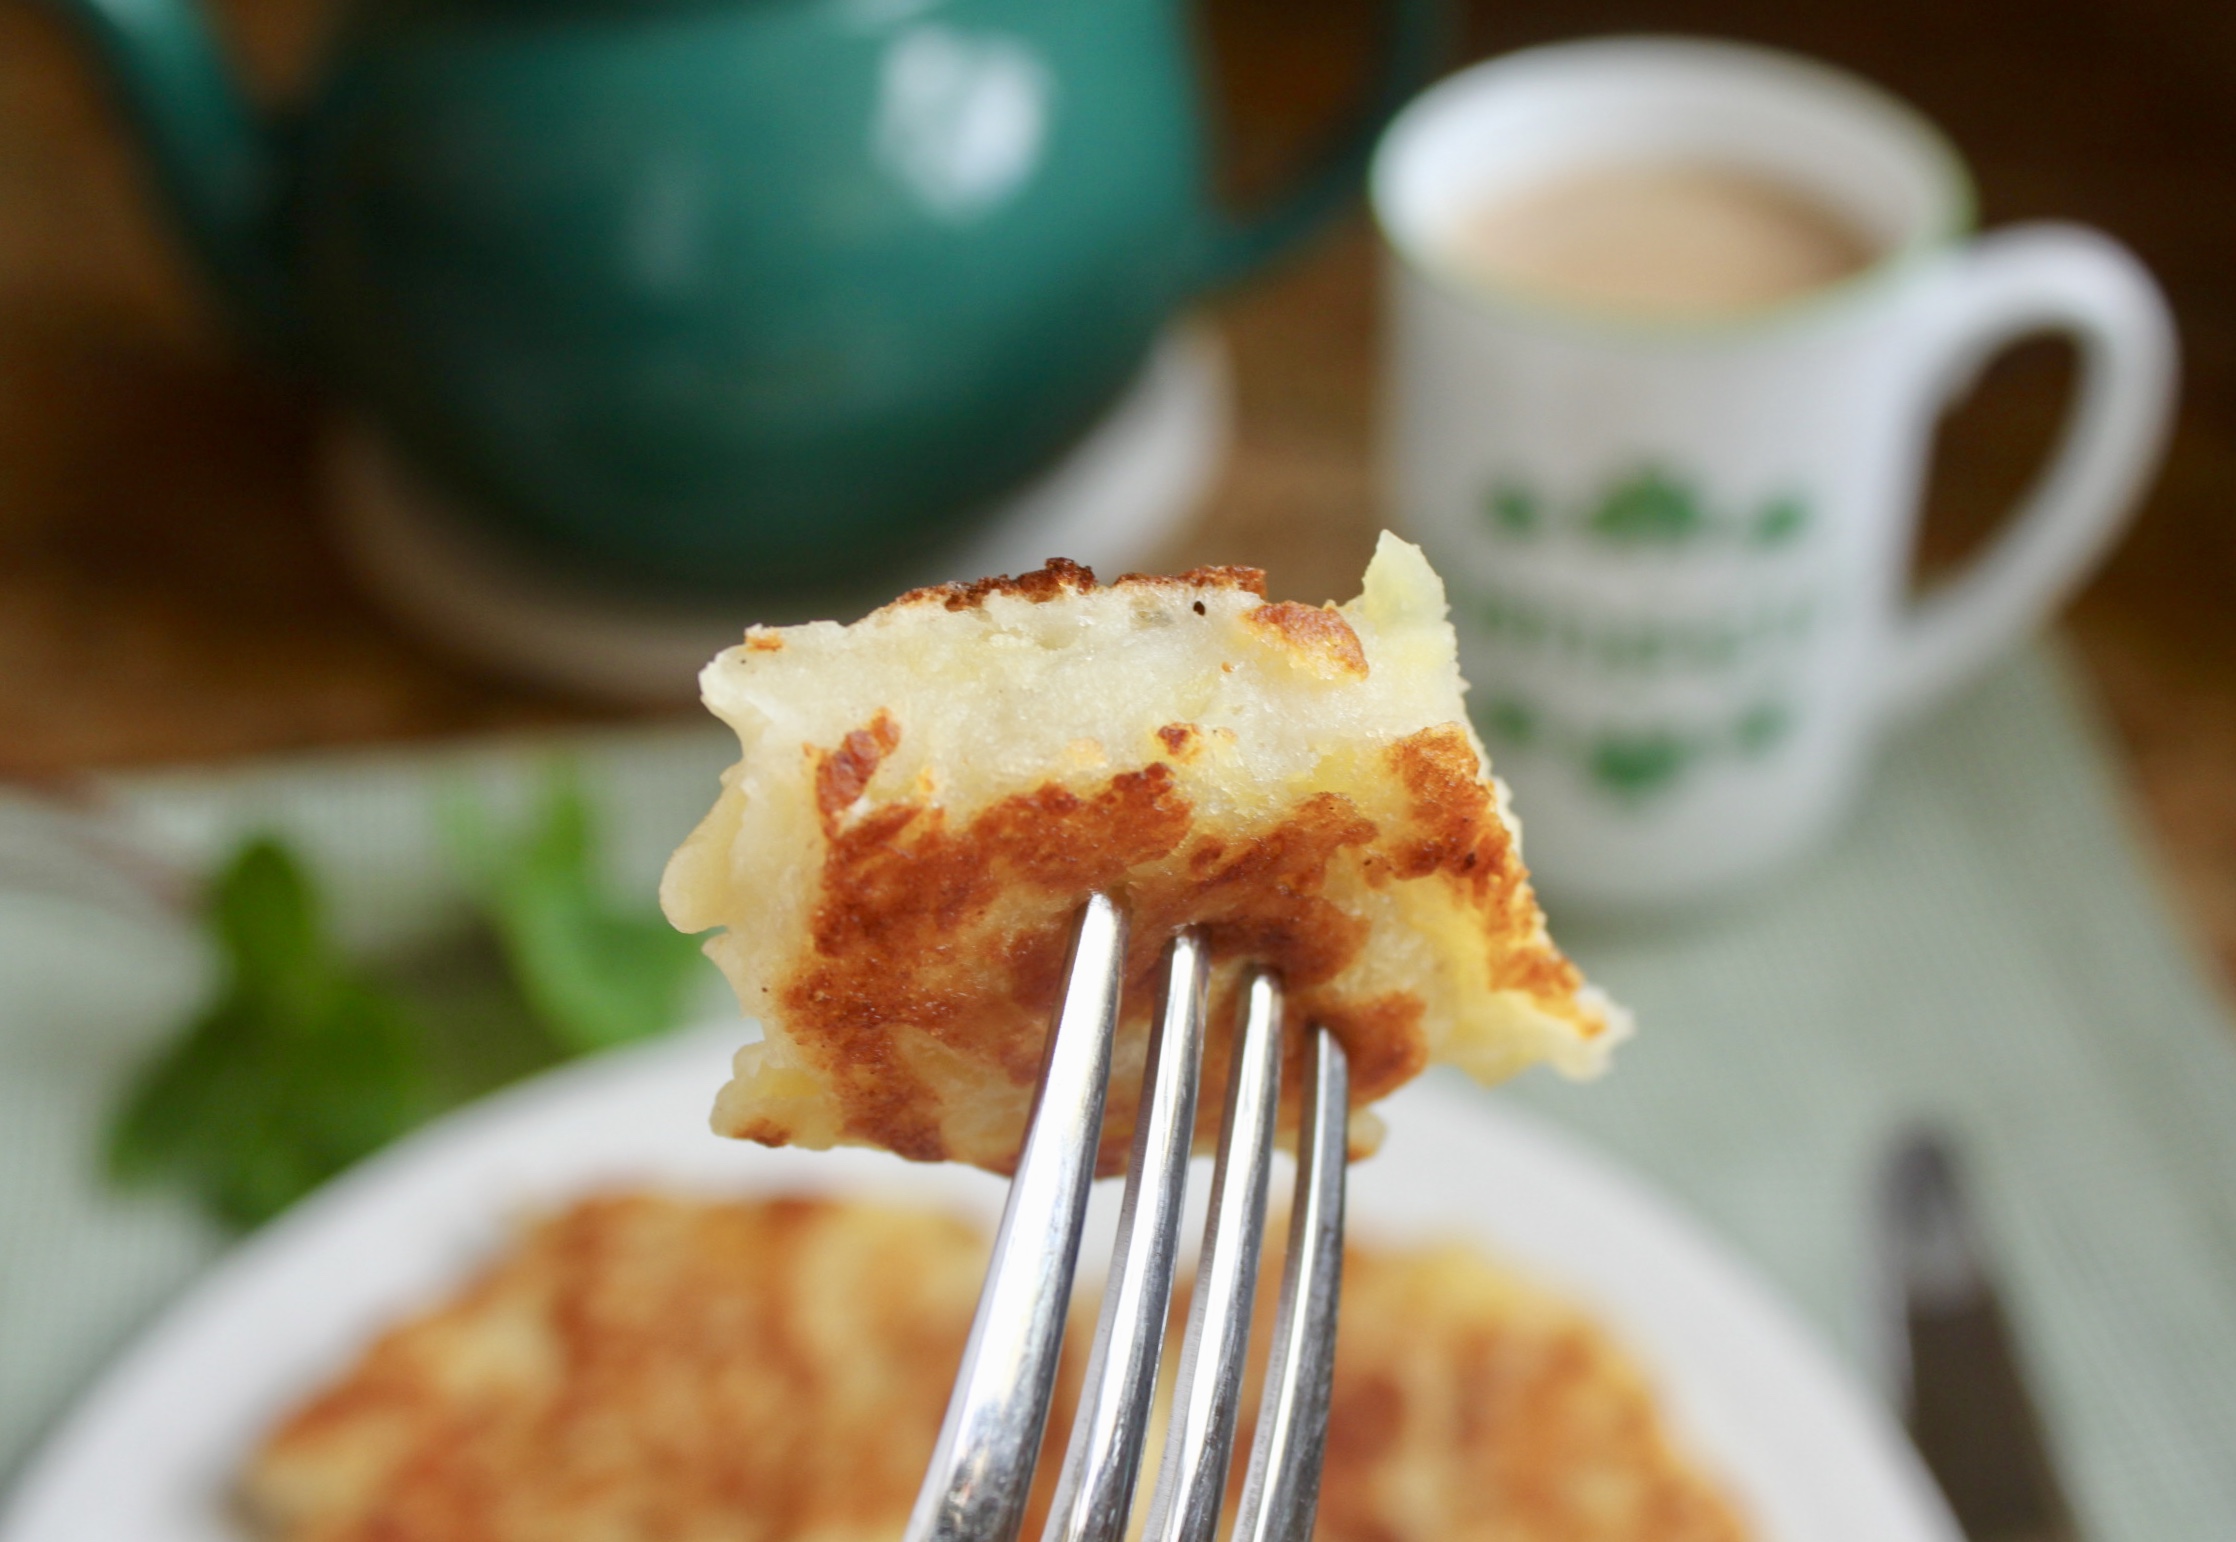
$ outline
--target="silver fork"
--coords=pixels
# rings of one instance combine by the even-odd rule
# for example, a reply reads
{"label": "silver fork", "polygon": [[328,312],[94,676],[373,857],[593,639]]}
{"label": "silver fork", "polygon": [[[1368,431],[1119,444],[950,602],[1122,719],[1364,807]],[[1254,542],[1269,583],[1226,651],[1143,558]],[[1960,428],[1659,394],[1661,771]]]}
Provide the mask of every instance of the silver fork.
{"label": "silver fork", "polygon": [[[907,1531],[908,1542],[1015,1542],[1043,1440],[1098,1146],[1126,948],[1125,918],[1108,897],[1091,896],[1079,923],[1032,1113],[956,1386]],[[1151,1030],[1137,1125],[1102,1311],[1043,1542],[1119,1542],[1127,1530],[1162,1351],[1195,1118],[1206,1009],[1207,947],[1188,930],[1170,943],[1163,1000]],[[1144,1542],[1211,1542],[1222,1507],[1240,1402],[1265,1213],[1281,1070],[1282,983],[1272,971],[1254,970],[1246,979],[1201,1258]],[[1348,1065],[1332,1034],[1315,1026],[1308,1044],[1287,1255],[1256,1433],[1233,1542],[1307,1542],[1312,1529],[1326,1428],[1342,1244],[1348,1124]]]}

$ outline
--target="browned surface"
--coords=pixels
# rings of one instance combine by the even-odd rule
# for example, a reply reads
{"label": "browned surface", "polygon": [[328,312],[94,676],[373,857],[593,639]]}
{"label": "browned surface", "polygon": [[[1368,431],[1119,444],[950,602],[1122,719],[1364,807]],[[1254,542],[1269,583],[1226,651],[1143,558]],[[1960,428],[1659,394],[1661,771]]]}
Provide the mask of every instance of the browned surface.
{"label": "browned surface", "polygon": [[1282,601],[1257,607],[1245,620],[1282,637],[1310,671],[1321,678],[1366,677],[1369,671],[1364,650],[1350,625],[1332,605],[1316,607],[1295,601]]}
{"label": "browned surface", "polygon": [[[1058,556],[1041,568],[1018,575],[992,575],[965,582],[953,582],[908,592],[892,602],[894,606],[937,602],[952,612],[981,606],[986,599],[998,595],[1020,597],[1038,604],[1060,599],[1063,595],[1095,589],[1099,583],[1092,568]],[[1176,575],[1128,573],[1111,580],[1112,586],[1129,585],[1161,586],[1178,585],[1200,588],[1237,589],[1262,596],[1265,592],[1265,574],[1258,567],[1217,565],[1196,568]]]}
{"label": "browned surface", "polygon": [[[301,384],[269,377],[227,350],[148,211],[135,162],[85,71],[44,12],[0,4],[0,772],[45,778],[83,768],[428,736],[613,714],[462,670],[391,626],[359,597],[315,529],[310,461],[319,405]],[[1975,162],[1989,222],[2056,216],[2096,222],[2138,247],[2174,295],[2187,349],[2186,402],[2168,470],[2134,534],[2076,609],[2072,623],[2122,734],[2153,826],[2192,913],[2232,972],[2236,954],[2236,519],[2236,228],[2229,191],[2236,165],[2236,24],[2208,0],[1842,0],[1812,7],[1762,0],[1541,0],[1480,5],[1465,46],[1473,54],[1586,32],[1644,28],[1733,34],[1816,52],[1883,80],[1944,123]],[[1264,565],[1275,593],[1314,601],[1349,592],[1376,521],[1368,460],[1375,328],[1371,242],[1356,220],[1308,256],[1220,308],[1241,367],[1241,444],[1203,529],[1181,557]],[[1231,76],[1239,181],[1260,186],[1343,93],[1371,10],[1362,0],[1217,0],[1214,30]],[[1937,476],[1928,552],[1961,549],[2024,482],[2062,402],[2063,359],[2047,348],[2017,354],[1956,417]],[[326,21],[328,0],[230,0],[221,7],[263,82],[292,78]]]}
{"label": "browned surface", "polygon": [[[1081,788],[1050,782],[952,822],[942,806],[911,799],[856,805],[905,730],[883,712],[819,755],[815,776],[825,849],[808,941],[794,970],[777,983],[778,1030],[842,1111],[845,1138],[925,1161],[957,1159],[1006,1170],[1015,1149],[964,1149],[953,1137],[952,1087],[931,1085],[894,1042],[894,1023],[913,1024],[940,1045],[942,1074],[983,1073],[1022,1096],[1035,1082],[1079,904],[1090,891],[1111,894],[1131,920],[1121,1039],[1144,1039],[1159,985],[1163,940],[1188,926],[1202,929],[1214,967],[1248,959],[1282,974],[1292,1066],[1284,1079],[1293,1120],[1306,1024],[1324,1024],[1346,1049],[1354,1107],[1374,1104],[1427,1066],[1423,1001],[1403,992],[1364,998],[1338,981],[1370,937],[1372,924],[1332,895],[1331,866],[1349,856],[1370,888],[1433,879],[1452,885],[1481,930],[1492,988],[1518,990],[1589,1035],[1605,1025],[1576,1004],[1583,978],[1545,936],[1536,900],[1483,782],[1474,748],[1455,726],[1425,729],[1389,746],[1378,774],[1400,790],[1400,816],[1380,826],[1341,792],[1315,792],[1262,825],[1200,818],[1161,760]],[[1203,1075],[1210,1086],[1225,1082],[1240,978],[1231,967],[1217,973]],[[1118,1077],[1103,1132],[1101,1171],[1122,1172],[1135,1118],[1132,1082]],[[797,1132],[758,1112],[722,1126],[727,1134],[776,1146]],[[1190,752],[1192,729],[1159,735],[1173,759]],[[1219,1110],[1206,1100],[1199,1134],[1214,1134]]]}
{"label": "browned surface", "polygon": [[[641,1195],[590,1200],[542,1225],[453,1298],[387,1333],[279,1427],[251,1468],[246,1493],[275,1542],[632,1542],[706,1536],[753,1542],[899,1536],[934,1437],[971,1314],[986,1244],[966,1227],[932,1216],[806,1201],[701,1205]],[[1597,1325],[1455,1248],[1408,1254],[1354,1250],[1348,1258],[1318,1536],[1325,1542],[1736,1542],[1743,1534],[1722,1496],[1684,1462],[1639,1371]],[[1060,1450],[1093,1315],[1076,1313],[1049,1449]],[[1053,1462],[1024,1535],[1037,1535]],[[1261,1311],[1269,1310],[1279,1271],[1263,1275]]]}
{"label": "browned surface", "polygon": [[834,1207],[809,1201],[713,1206],[631,1196],[592,1200],[545,1224],[444,1308],[377,1341],[346,1376],[291,1416],[261,1453],[247,1485],[251,1508],[288,1542],[477,1542],[714,1538],[764,1542],[819,1535],[897,1537],[919,1481],[965,1339],[986,1257],[985,1241],[966,1225],[937,1215]]}
{"label": "browned surface", "polygon": [[1637,1368],[1605,1333],[1570,1307],[1496,1274],[1464,1248],[1446,1247],[1405,1255],[1352,1249],[1344,1269],[1342,1322],[1316,1537],[1332,1542],[1521,1542],[1522,1538],[1657,1539],[1661,1542],[1738,1542],[1749,1533],[1724,1497],[1683,1461]]}

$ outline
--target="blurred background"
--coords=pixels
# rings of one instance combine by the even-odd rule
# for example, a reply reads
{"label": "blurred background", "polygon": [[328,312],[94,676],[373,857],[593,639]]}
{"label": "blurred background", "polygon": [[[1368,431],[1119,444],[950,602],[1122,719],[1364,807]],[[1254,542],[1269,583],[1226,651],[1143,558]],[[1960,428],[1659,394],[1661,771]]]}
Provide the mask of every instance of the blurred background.
{"label": "blurred background", "polygon": [[[1564,942],[1646,1025],[1620,1076],[1590,1090],[1529,1078],[1514,1095],[1656,1177],[1783,1288],[1867,1375],[1885,1369],[1872,1194],[1915,1119],[1941,1118],[1974,1155],[2052,1438],[2084,1515],[2107,1538],[2218,1537],[2236,1493],[2225,1449],[2236,1428],[2236,1078],[2224,1001],[2236,978],[2236,10],[2201,0],[1467,0],[1446,66],[1547,42],[1631,32],[1705,34],[1797,50],[1876,81],[1940,125],[1972,165],[1986,228],[2041,218],[2095,225],[2135,251],[2171,297],[2184,357],[2170,454],[2129,533],[2058,623],[2069,645],[2034,650],[1894,748],[1838,847],[1763,904],[1658,928],[1562,929]],[[225,946],[186,927],[201,881],[303,883],[247,838],[276,831],[326,890],[339,947],[399,990],[441,976],[423,1011],[462,1045],[436,1099],[385,1113],[359,1149],[325,1150],[278,1188],[207,1207],[246,1225],[439,1108],[560,1058],[663,1028],[704,1005],[697,955],[650,910],[653,880],[736,746],[693,706],[625,706],[484,670],[423,639],[367,594],[329,529],[319,457],[336,399],[243,345],[189,265],[93,60],[50,8],[0,0],[0,815],[0,890],[23,874],[177,942],[123,946],[69,907],[0,912],[0,987],[43,962],[62,984],[0,996],[0,1374],[0,1478],[128,1334],[226,1246],[232,1232],[106,1188],[95,1152],[133,1134],[123,1095],[209,998]],[[1197,511],[1145,566],[1261,565],[1276,598],[1348,598],[1385,522],[1376,457],[1385,256],[1357,197],[1318,235],[1197,308],[1225,339],[1235,390],[1232,442]],[[1219,192],[1240,209],[1295,181],[1366,89],[1386,9],[1380,0],[1201,0],[1195,8]],[[2030,341],[2001,355],[1940,426],[1915,566],[1921,584],[1980,549],[2055,441],[2076,373],[2067,344]],[[227,46],[263,103],[299,97],[337,22],[336,0],[209,0]],[[524,838],[459,838],[445,801],[461,779],[511,813],[533,806],[550,744],[574,755],[590,798],[560,777]],[[542,988],[594,940],[623,990],[571,1000]],[[588,806],[599,804],[614,860],[600,865]]]}
{"label": "blurred background", "polygon": [[[139,161],[83,54],[45,11],[0,7],[0,773],[44,781],[80,771],[613,718],[615,709],[489,678],[416,642],[357,593],[314,514],[315,392],[242,354],[162,227]],[[1899,0],[1803,7],[1731,0],[1467,5],[1459,58],[1603,31],[1689,31],[1762,41],[1824,57],[1884,84],[1941,123],[1975,165],[1987,224],[2049,216],[2096,223],[2136,249],[2173,296],[2185,349],[2182,414],[2167,467],[2132,533],[2068,621],[2115,721],[2161,853],[2226,971],[2236,971],[2236,533],[2236,334],[2229,171],[2236,163],[2236,28],[2219,8],[2178,0],[2111,6],[2087,0]],[[1255,562],[1282,596],[1348,594],[1380,520],[1370,470],[1377,307],[1374,241],[1356,204],[1332,232],[1211,306],[1238,368],[1238,443],[1198,524],[1167,560]],[[1355,92],[1379,13],[1359,0],[1208,0],[1200,17],[1214,65],[1222,181],[1240,199],[1281,180]],[[1965,550],[2022,485],[2052,434],[2070,377],[2064,348],[2045,343],[2008,354],[1945,425],[1921,557],[1928,570]],[[267,100],[294,92],[333,20],[325,0],[219,0],[219,20]]]}

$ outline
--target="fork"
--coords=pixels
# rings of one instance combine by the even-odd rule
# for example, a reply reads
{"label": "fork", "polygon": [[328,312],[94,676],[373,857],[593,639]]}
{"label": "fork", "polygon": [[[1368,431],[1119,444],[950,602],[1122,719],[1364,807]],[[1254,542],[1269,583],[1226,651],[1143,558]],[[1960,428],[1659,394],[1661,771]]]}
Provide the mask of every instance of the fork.
{"label": "fork", "polygon": [[[1106,895],[1092,895],[1080,916],[1026,1134],[951,1402],[907,1530],[907,1542],[1013,1542],[1021,1527],[1043,1440],[1097,1154],[1126,954],[1126,918]],[[1043,1542],[1121,1542],[1132,1509],[1162,1353],[1196,1113],[1206,1015],[1208,947],[1193,928],[1168,944],[1161,1006],[1151,1026],[1141,1101],[1101,1313]],[[1241,1399],[1282,1074],[1282,981],[1261,967],[1246,974],[1202,1250],[1144,1542],[1211,1542],[1222,1510]],[[1327,1418],[1342,1247],[1348,1128],[1348,1063],[1331,1033],[1315,1025],[1308,1037],[1288,1247],[1257,1426],[1232,1542],[1308,1542],[1314,1519]]]}

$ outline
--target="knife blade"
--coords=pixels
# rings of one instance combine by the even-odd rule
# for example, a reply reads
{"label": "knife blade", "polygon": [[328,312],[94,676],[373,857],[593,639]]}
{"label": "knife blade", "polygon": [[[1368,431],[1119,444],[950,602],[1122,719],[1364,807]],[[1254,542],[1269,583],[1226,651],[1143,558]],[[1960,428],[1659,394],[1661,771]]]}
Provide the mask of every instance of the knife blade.
{"label": "knife blade", "polygon": [[1970,1542],[2077,1542],[2078,1536],[1972,1215],[1959,1159],[1945,1134],[1925,1127],[1897,1141],[1882,1176],[1879,1206],[1889,1314],[1888,1347],[1905,1422]]}

